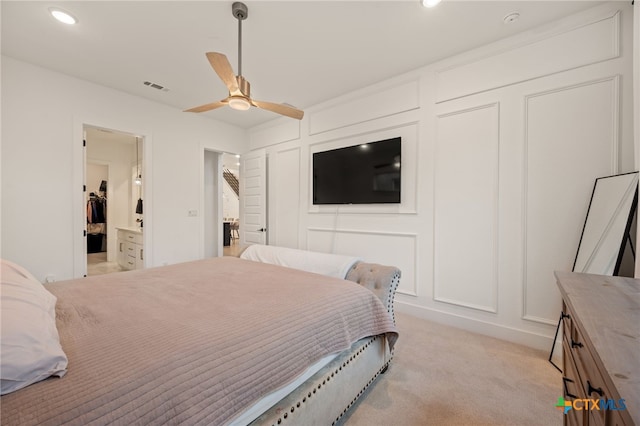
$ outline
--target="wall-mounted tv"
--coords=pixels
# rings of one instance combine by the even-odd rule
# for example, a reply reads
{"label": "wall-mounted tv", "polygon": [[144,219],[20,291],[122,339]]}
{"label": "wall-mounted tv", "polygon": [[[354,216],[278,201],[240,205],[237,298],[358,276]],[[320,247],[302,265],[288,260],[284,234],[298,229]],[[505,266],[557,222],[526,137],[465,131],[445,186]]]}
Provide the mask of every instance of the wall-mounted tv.
{"label": "wall-mounted tv", "polygon": [[334,204],[360,204],[401,203],[401,137],[389,139],[342,148],[314,153],[313,158],[313,205]]}

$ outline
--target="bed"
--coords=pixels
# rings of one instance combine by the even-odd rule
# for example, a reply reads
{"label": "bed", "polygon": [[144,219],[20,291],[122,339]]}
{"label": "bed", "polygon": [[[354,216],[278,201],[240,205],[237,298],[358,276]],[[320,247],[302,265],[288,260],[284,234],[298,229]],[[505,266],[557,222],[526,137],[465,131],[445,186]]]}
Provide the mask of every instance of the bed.
{"label": "bed", "polygon": [[[399,278],[398,269],[356,261],[346,271],[347,280],[262,261],[225,257],[47,284],[46,289],[54,298],[55,316],[52,312],[62,354],[54,350],[48,377],[1,395],[1,424],[6,425],[199,424],[214,425],[335,424],[391,361],[393,346],[398,336],[393,319],[393,299]],[[5,279],[3,275],[3,356],[2,385],[12,382],[5,377],[6,329],[6,316],[12,314],[5,306]]]}

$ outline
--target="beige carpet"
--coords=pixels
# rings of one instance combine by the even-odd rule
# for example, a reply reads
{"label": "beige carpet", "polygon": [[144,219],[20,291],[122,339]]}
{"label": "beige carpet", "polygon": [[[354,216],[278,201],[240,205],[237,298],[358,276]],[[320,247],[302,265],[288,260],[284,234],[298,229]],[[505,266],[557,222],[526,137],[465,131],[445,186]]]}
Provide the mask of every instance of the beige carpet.
{"label": "beige carpet", "polygon": [[96,253],[87,254],[87,276],[91,276],[98,275],[108,274],[116,272],[121,272],[123,269],[115,262],[107,262],[107,252],[100,252]]}
{"label": "beige carpet", "polygon": [[562,395],[562,376],[547,360],[549,353],[397,313],[396,317],[400,334],[393,361],[388,371],[380,377],[340,423],[347,426],[403,425],[562,425],[563,413],[554,407],[558,397]]}

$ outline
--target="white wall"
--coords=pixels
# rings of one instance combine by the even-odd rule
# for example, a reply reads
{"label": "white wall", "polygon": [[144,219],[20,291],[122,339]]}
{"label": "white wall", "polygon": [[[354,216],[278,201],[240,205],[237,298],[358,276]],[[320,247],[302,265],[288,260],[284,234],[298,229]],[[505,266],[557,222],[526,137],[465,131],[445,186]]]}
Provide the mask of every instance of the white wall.
{"label": "white wall", "polygon": [[203,148],[220,151],[234,152],[246,145],[246,132],[241,129],[84,81],[44,69],[4,56],[1,63],[2,101],[2,220],[1,229],[2,257],[23,265],[41,279],[50,273],[60,280],[76,276],[82,267],[77,253],[83,241],[79,207],[85,203],[81,194],[82,176],[81,144],[83,124],[117,130],[145,136],[145,198],[145,250],[147,266],[191,260],[203,257],[203,223],[200,217],[188,217],[188,210],[200,210],[204,184],[201,176]]}
{"label": "white wall", "polygon": [[[369,261],[395,265],[403,271],[396,307],[401,311],[549,350],[560,309],[560,298],[552,271],[571,270],[595,177],[634,170],[632,83],[632,7],[627,3],[612,2],[555,23],[440,62],[306,110],[302,122],[280,119],[250,130],[250,149],[267,148],[270,244],[360,256]],[[402,136],[402,203],[394,206],[313,206],[311,202],[311,153],[395,136]]]}

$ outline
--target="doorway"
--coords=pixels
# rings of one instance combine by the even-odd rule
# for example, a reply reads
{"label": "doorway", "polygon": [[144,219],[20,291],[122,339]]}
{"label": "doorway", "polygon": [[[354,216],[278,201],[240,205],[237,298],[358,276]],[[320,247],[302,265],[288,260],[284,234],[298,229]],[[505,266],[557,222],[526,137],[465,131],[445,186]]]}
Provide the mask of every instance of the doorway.
{"label": "doorway", "polygon": [[84,206],[86,222],[86,276],[118,272],[124,270],[119,252],[118,235],[124,228],[141,234],[142,214],[136,214],[136,200],[142,197],[143,186],[135,183],[136,176],[142,177],[143,155],[143,140],[129,133],[85,125],[83,128],[85,141],[85,202]]}
{"label": "doorway", "polygon": [[87,275],[97,275],[99,272],[104,273],[112,267],[109,263],[107,248],[108,235],[107,222],[107,199],[110,198],[107,193],[107,185],[111,180],[109,177],[109,163],[88,159],[86,164],[87,212],[87,235],[86,239],[87,251]]}
{"label": "doorway", "polygon": [[241,250],[239,237],[240,233],[239,206],[238,188],[233,189],[235,178],[236,186],[239,178],[239,155],[212,151],[204,148],[202,176],[203,186],[202,224],[203,228],[203,256],[208,257],[229,256],[227,255],[237,256]]}
{"label": "doorway", "polygon": [[241,253],[240,234],[240,186],[239,182],[240,176],[240,154],[229,154],[225,153],[222,157],[223,165],[223,192],[222,196],[223,216],[222,227],[223,225],[223,250],[225,256],[237,256]]}

